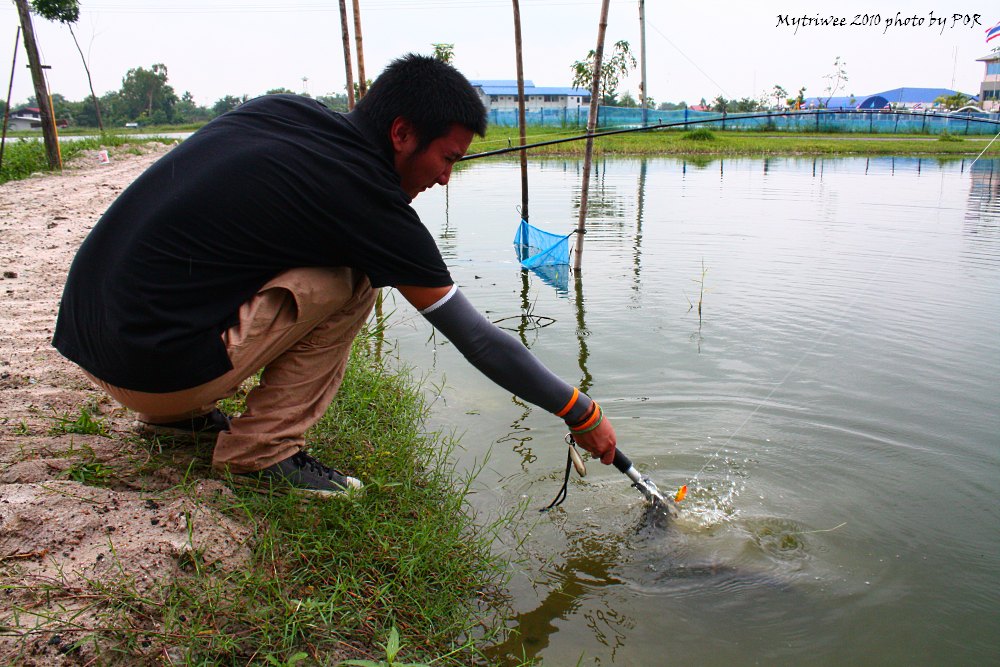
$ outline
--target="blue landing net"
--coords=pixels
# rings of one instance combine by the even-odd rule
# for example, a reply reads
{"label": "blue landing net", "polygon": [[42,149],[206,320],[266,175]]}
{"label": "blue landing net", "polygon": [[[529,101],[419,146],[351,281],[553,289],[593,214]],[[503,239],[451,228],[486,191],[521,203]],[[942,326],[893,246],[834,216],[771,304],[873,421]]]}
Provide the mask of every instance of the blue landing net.
{"label": "blue landing net", "polygon": [[559,235],[542,230],[521,219],[513,241],[519,262],[525,268],[531,270],[545,282],[563,292],[568,291],[569,257],[569,237],[573,234]]}

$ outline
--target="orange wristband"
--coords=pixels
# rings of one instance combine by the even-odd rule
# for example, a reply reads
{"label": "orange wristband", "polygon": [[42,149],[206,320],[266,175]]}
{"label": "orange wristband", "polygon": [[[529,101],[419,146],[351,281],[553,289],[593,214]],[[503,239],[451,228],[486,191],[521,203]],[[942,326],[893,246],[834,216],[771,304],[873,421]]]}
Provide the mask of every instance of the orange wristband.
{"label": "orange wristband", "polygon": [[575,405],[579,397],[580,393],[578,389],[574,387],[572,396],[568,402],[559,412],[555,413],[557,417],[562,417],[567,414]]}

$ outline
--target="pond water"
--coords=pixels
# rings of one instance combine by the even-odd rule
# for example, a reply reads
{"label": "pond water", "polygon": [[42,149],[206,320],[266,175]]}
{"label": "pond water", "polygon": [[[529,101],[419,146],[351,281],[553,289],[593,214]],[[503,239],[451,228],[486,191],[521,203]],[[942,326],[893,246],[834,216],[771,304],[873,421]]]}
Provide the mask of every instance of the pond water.
{"label": "pond water", "polygon": [[[698,163],[669,159],[598,161],[595,166],[582,273],[561,289],[518,267],[512,245],[520,196],[517,162],[476,161],[454,175],[450,187],[425,192],[414,204],[440,244],[457,282],[477,307],[521,339],[554,371],[599,399],[617,428],[620,446],[664,491],[690,485],[680,518],[668,525],[648,520],[641,497],[616,470],[591,461],[586,479],[572,478],[566,503],[549,513],[537,513],[559,490],[566,457],[559,420],[512,397],[479,375],[410,308],[391,295],[393,352],[419,372],[433,401],[432,425],[461,435],[458,467],[478,471],[472,503],[485,519],[527,505],[523,517],[497,544],[513,553],[511,639],[493,653],[499,663],[534,656],[551,665],[732,664],[995,664],[1000,650],[1000,260],[1000,161],[893,159],[716,159]],[[532,223],[558,233],[574,229],[582,166],[577,160],[533,160],[530,169]]]}

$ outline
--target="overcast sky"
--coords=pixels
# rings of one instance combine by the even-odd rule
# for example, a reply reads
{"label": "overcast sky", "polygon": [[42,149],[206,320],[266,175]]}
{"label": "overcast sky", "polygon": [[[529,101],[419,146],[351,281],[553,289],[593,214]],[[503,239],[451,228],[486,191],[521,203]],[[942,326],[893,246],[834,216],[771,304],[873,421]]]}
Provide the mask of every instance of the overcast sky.
{"label": "overcast sky", "polygon": [[[1000,45],[1000,37],[987,44],[984,31],[1000,22],[1000,5],[994,0],[876,0],[837,2],[810,0],[684,0],[646,0],[646,60],[650,94],[657,102],[759,96],[779,84],[792,95],[804,85],[808,96],[824,95],[836,56],[845,62],[849,83],[839,94],[864,95],[902,86],[951,88],[977,95],[985,66],[975,60]],[[164,63],[177,95],[190,90],[198,104],[209,106],[226,94],[255,96],[278,86],[315,95],[343,92],[345,81],[338,1],[322,0],[81,0],[81,15],[75,29],[90,66],[98,95],[119,89],[127,69]],[[468,78],[513,79],[516,74],[511,0],[360,0],[366,73],[372,80],[392,58],[407,52],[431,53],[431,43],[454,43],[455,64]],[[572,80],[570,65],[596,46],[600,0],[520,0],[525,76],[539,86],[568,86]],[[67,27],[34,17],[34,25],[52,91],[78,101],[89,95],[80,58]],[[611,0],[606,42],[629,41],[638,57],[640,42],[638,0]],[[0,98],[5,97],[18,19],[12,1],[0,5]],[[33,93],[23,46],[18,49],[12,100],[20,103]],[[842,25],[788,25],[780,17],[791,19],[843,19]],[[639,68],[623,87],[637,97]],[[916,18],[916,25],[897,25],[896,20]]]}

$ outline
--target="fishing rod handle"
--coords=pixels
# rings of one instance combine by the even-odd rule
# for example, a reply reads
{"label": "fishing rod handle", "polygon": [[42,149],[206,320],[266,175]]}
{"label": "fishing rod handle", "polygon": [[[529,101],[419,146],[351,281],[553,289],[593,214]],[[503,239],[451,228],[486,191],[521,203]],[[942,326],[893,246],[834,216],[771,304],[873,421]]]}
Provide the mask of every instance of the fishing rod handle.
{"label": "fishing rod handle", "polygon": [[628,470],[634,466],[628,456],[619,448],[616,448],[613,463],[614,467],[624,474],[627,474]]}

